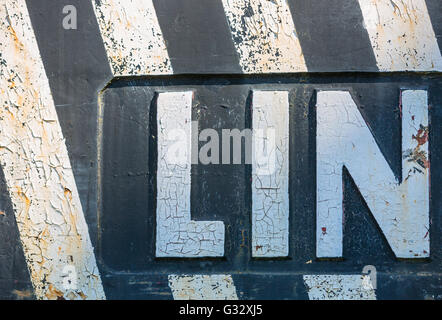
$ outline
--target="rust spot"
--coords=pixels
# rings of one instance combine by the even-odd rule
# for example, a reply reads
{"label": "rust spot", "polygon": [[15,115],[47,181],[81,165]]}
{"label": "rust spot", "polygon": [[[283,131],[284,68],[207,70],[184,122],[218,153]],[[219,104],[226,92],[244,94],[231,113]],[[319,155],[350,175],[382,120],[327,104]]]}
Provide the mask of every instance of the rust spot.
{"label": "rust spot", "polygon": [[72,194],[71,190],[65,187],[64,190],[64,194],[67,199],[69,199],[69,201],[72,201]]}
{"label": "rust spot", "polygon": [[21,189],[18,185],[17,188],[17,192],[19,197],[24,201],[25,205],[25,211],[26,215],[28,215],[31,203],[31,201]]}
{"label": "rust spot", "polygon": [[48,290],[46,294],[46,298],[50,300],[65,300],[63,293],[64,292],[62,292],[54,287],[52,284],[49,284],[49,286]]}
{"label": "rust spot", "polygon": [[322,230],[322,234],[324,235],[328,232],[325,231],[327,231],[326,227],[322,227],[321,230]]}
{"label": "rust spot", "polygon": [[264,247],[260,245],[258,245],[254,248],[256,248],[256,250],[262,249]]}
{"label": "rust spot", "polygon": [[417,141],[419,147],[425,144],[428,140],[428,127],[425,127],[421,125],[417,133],[417,135],[413,135],[412,138]]}
{"label": "rust spot", "polygon": [[88,297],[81,291],[76,293],[84,300]]}
{"label": "rust spot", "polygon": [[245,230],[241,230],[241,238],[242,236],[240,247],[246,247],[245,240]]}
{"label": "rust spot", "polygon": [[405,156],[408,160],[408,161],[417,163],[421,167],[425,169],[429,168],[429,162],[427,158],[427,153],[419,148],[428,142],[428,138],[429,134],[428,127],[420,125],[420,127],[416,135],[412,135],[412,139],[417,140],[417,146],[412,150],[407,150],[407,154]]}

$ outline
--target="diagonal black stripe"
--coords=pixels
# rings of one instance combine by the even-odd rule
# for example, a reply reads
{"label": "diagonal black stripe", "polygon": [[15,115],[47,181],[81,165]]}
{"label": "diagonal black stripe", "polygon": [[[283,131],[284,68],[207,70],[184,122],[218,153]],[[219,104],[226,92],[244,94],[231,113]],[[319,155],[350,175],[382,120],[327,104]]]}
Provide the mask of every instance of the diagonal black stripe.
{"label": "diagonal black stripe", "polygon": [[34,298],[32,286],[20,239],[16,221],[12,205],[7,188],[3,171],[0,167],[0,300],[5,299],[29,299]]}
{"label": "diagonal black stripe", "polygon": [[163,33],[174,72],[175,73],[241,73],[241,70],[221,1],[181,0],[153,0],[161,29]]}
{"label": "diagonal black stripe", "polygon": [[377,65],[371,44],[366,30],[363,25],[363,17],[357,0],[330,0],[326,1],[320,0],[288,0],[295,26],[303,52],[306,64],[309,72],[328,72],[351,71],[378,71]]}
{"label": "diagonal black stripe", "polygon": [[[27,5],[30,16],[47,76],[67,147],[86,220],[88,222],[91,240],[94,246],[96,241],[96,215],[97,209],[96,196],[96,171],[97,92],[102,89],[107,81],[111,79],[112,75],[99,29],[93,9],[91,1],[77,0],[60,0],[56,1],[46,0],[34,1],[28,0]],[[64,16],[62,8],[67,5],[74,5],[77,10],[77,30],[64,30],[62,23]]]}

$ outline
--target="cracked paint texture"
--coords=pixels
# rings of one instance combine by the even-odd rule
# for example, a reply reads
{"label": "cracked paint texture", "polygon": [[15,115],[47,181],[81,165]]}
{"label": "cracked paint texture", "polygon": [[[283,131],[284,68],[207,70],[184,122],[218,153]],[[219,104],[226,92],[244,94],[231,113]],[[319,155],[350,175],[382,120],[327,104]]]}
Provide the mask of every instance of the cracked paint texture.
{"label": "cracked paint texture", "polygon": [[348,91],[318,91],[317,104],[317,257],[341,257],[343,236],[343,187],[342,176],[345,165],[396,256],[400,258],[420,258],[429,257],[429,181],[428,138],[428,109],[427,92],[423,90],[406,90],[401,93],[402,123],[402,179],[401,183],[394,175],[351,96]]}
{"label": "cracked paint texture", "polygon": [[366,275],[304,275],[303,279],[308,291],[309,300],[376,300],[376,295],[371,282],[370,276]]}
{"label": "cracked paint texture", "polygon": [[148,75],[169,74],[173,73],[172,68],[163,35],[160,28],[155,10],[152,0],[94,0],[93,5],[105,47],[114,76],[135,75]]}
{"label": "cracked paint texture", "polygon": [[238,300],[235,286],[231,275],[226,275],[220,274],[218,275],[169,275],[169,288],[170,286],[174,300]]}
{"label": "cracked paint texture", "polygon": [[[36,297],[40,299],[101,299],[105,298],[98,269],[96,263],[66,147],[43,65],[41,59],[26,5],[24,0],[13,1],[1,0],[0,5],[0,76],[2,103],[0,114],[0,159],[14,211],[26,260]],[[66,286],[65,266],[74,267],[76,288]]]}
{"label": "cracked paint texture", "polygon": [[359,0],[359,4],[363,15],[364,23],[369,35],[379,69],[381,71],[442,71],[442,58],[428,12],[425,0]]}
{"label": "cracked paint texture", "polygon": [[191,137],[192,127],[191,115],[193,91],[177,92],[159,93],[157,101],[158,155],[157,184],[157,226],[156,257],[220,257],[224,255],[224,242],[225,232],[224,223],[220,221],[191,221],[191,214]]}
{"label": "cracked paint texture", "polygon": [[302,51],[289,8],[286,0],[276,0],[272,1],[264,0],[222,0],[225,13],[227,17],[233,40],[236,49],[240,60],[240,64],[244,73],[267,73],[290,72],[305,72],[307,69]]}
{"label": "cracked paint texture", "polygon": [[253,91],[253,121],[254,145],[252,167],[252,255],[256,257],[283,257],[288,255],[289,247],[288,243],[289,225],[288,172],[289,126],[289,110],[288,91]]}

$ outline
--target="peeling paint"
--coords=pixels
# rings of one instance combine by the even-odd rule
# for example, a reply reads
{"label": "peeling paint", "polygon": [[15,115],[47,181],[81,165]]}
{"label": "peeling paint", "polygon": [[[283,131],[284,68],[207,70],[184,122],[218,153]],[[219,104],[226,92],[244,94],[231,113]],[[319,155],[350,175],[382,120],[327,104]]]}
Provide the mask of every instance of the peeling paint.
{"label": "peeling paint", "polygon": [[[253,120],[254,146],[252,168],[252,256],[257,257],[284,257],[288,255],[289,247],[288,243],[289,225],[288,175],[289,123],[289,110],[288,91],[253,91]],[[274,130],[274,135],[270,134],[269,130]]]}
{"label": "peeling paint", "polygon": [[[177,92],[159,93],[157,101],[158,152],[157,187],[157,226],[156,257],[220,257],[224,255],[224,242],[225,232],[224,223],[220,221],[191,221],[190,197],[191,189],[191,137],[192,127],[191,114],[193,91]],[[176,156],[181,152],[181,157]]]}
{"label": "peeling paint", "polygon": [[234,44],[240,60],[240,64],[244,73],[268,73],[291,72],[305,72],[307,69],[302,51],[289,8],[286,0],[259,0],[255,1],[247,0],[223,0],[223,5],[229,24]]}
{"label": "peeling paint", "polygon": [[238,299],[235,286],[231,275],[226,275],[221,274],[217,275],[169,275],[169,288],[170,286],[174,300],[236,300]]}
{"label": "peeling paint", "polygon": [[376,294],[370,279],[370,276],[366,275],[304,275],[303,278],[308,291],[309,300],[376,300]]}
{"label": "peeling paint", "polygon": [[[343,236],[343,185],[342,181],[343,167],[347,168],[355,183],[396,256],[400,258],[418,258],[429,257],[430,252],[428,231],[429,227],[429,178],[428,153],[428,138],[418,140],[415,136],[423,136],[419,132],[428,127],[428,103],[427,92],[423,90],[406,90],[401,93],[402,99],[402,149],[404,154],[402,162],[402,183],[397,180],[389,166],[351,96],[347,91],[322,91],[318,92],[317,107],[317,257],[341,257]],[[411,149],[415,154],[417,149],[425,161],[416,160],[409,156]]]}
{"label": "peeling paint", "polygon": [[[26,260],[29,270],[36,297],[40,299],[74,299],[81,298],[80,292],[85,292],[90,299],[101,299],[105,298],[95,259],[65,143],[60,126],[46,75],[41,59],[26,5],[24,0],[13,1],[0,0],[0,29],[0,78],[3,105],[0,112],[0,159],[14,211]],[[63,270],[66,265],[75,266],[78,288],[74,290],[64,288],[63,282],[64,278]]]}
{"label": "peeling paint", "polygon": [[171,74],[173,73],[165,42],[158,21],[154,6],[151,0],[98,0],[93,2],[94,9],[101,32],[104,44],[114,76],[122,76]]}
{"label": "peeling paint", "polygon": [[442,71],[442,59],[435,34],[429,16],[425,0],[359,0],[359,4],[363,15],[364,21],[374,52],[378,66],[380,71]]}

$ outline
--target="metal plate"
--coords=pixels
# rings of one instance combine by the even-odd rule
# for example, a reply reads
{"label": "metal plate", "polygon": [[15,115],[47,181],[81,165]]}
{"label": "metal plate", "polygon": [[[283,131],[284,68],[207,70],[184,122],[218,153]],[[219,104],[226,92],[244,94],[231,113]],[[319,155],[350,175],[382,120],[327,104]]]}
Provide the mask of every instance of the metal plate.
{"label": "metal plate", "polygon": [[[0,119],[1,136],[0,161],[0,299],[100,299],[104,298],[169,299],[191,298],[288,299],[438,299],[442,298],[441,177],[442,94],[441,89],[442,56],[440,50],[442,36],[441,3],[437,0],[378,1],[358,0],[308,1],[288,0],[262,1],[140,0],[67,0],[13,1],[1,1],[0,79],[5,100]],[[223,224],[224,235],[219,256],[159,257],[157,237],[158,187],[158,98],[163,93],[192,92],[190,120],[195,121],[199,133],[208,128],[220,133],[225,129],[252,129],[256,92],[287,92],[287,107],[271,120],[286,125],[287,155],[282,179],[287,183],[285,245],[276,256],[255,255],[261,248],[253,242],[253,166],[245,163],[244,142],[240,164],[192,164],[190,174],[190,212],[192,221],[217,221]],[[343,169],[341,209],[331,226],[342,230],[342,257],[338,240],[326,240],[326,256],[317,248],[319,239],[333,230],[320,225],[322,216],[318,213],[318,155],[319,118],[320,92],[348,92],[363,120],[359,121],[379,149],[376,159],[385,159],[387,170],[381,170],[380,177],[390,170],[393,178],[403,182],[404,150],[403,93],[408,90],[427,95],[428,125],[410,139],[425,151],[416,155],[429,179],[406,195],[422,194],[422,185],[429,188],[424,196],[430,209],[423,206],[406,216],[406,206],[398,215],[413,232],[403,235],[388,233],[384,224],[391,220],[391,210],[369,210],[376,197],[364,197],[364,189],[356,176],[380,164],[357,155],[352,158],[364,164],[359,171]],[[423,241],[418,252],[400,252],[390,245],[399,240]],[[38,162],[37,149],[48,162],[60,160],[62,171],[48,177],[40,171],[54,170],[47,162]],[[42,136],[36,123],[42,124],[51,134]],[[376,195],[390,194],[387,186]],[[376,288],[363,286],[368,278]],[[199,151],[206,144],[200,140]]]}

